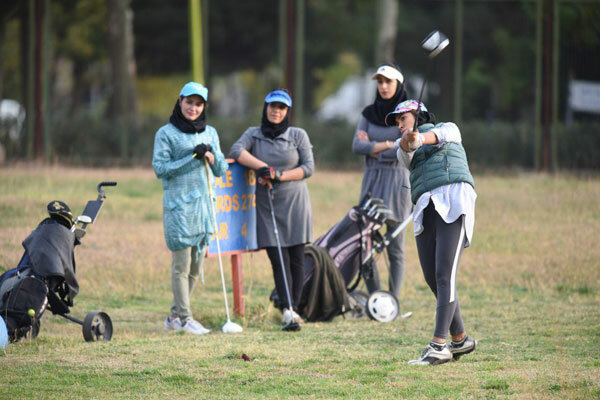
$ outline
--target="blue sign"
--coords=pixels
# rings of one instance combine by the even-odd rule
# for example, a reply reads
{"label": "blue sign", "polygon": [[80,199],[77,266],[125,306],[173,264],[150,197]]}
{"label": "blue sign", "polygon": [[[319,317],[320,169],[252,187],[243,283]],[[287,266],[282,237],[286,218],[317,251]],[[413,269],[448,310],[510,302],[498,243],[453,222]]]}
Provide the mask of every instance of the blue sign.
{"label": "blue sign", "polygon": [[209,256],[217,254],[216,236],[218,235],[221,253],[234,253],[258,249],[256,237],[256,197],[255,193],[256,183],[256,177],[254,171],[235,162],[230,162],[229,168],[223,176],[216,178],[215,184],[217,232],[209,244],[208,252]]}

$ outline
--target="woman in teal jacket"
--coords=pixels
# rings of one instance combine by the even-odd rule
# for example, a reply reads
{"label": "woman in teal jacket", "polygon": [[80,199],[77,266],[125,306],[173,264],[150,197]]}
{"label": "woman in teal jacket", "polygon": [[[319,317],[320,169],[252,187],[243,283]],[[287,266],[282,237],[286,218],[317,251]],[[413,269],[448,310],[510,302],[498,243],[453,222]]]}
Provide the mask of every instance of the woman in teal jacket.
{"label": "woman in teal jacket", "polygon": [[[197,82],[188,82],[182,89],[168,124],[158,130],[155,137],[153,159],[153,167],[157,177],[162,180],[163,192],[163,211],[164,233],[167,246],[172,253],[171,280],[174,299],[170,312],[165,321],[165,330],[182,330],[196,334],[202,334],[210,332],[193,318],[190,306],[190,297],[204,261],[204,253],[209,242],[215,231],[215,222],[212,217],[210,202],[215,200],[209,196],[208,184],[214,185],[214,176],[222,176],[228,167],[220,148],[218,135],[216,129],[206,124],[205,107],[208,95],[208,89]],[[210,165],[211,179],[207,183],[207,172],[205,166],[205,158]]]}
{"label": "woman in teal jacket", "polygon": [[[413,222],[418,253],[425,280],[437,299],[435,328],[432,340],[418,359],[408,363],[421,365],[436,365],[456,359],[473,351],[478,343],[465,333],[456,288],[458,265],[463,249],[471,244],[473,232],[476,194],[460,132],[457,126],[451,122],[434,125],[436,118],[415,100],[407,100],[401,103],[385,118],[388,125],[395,124],[403,135],[397,142],[399,147],[397,157],[410,170],[411,197],[414,205]],[[452,340],[448,345],[445,340],[449,330]]]}

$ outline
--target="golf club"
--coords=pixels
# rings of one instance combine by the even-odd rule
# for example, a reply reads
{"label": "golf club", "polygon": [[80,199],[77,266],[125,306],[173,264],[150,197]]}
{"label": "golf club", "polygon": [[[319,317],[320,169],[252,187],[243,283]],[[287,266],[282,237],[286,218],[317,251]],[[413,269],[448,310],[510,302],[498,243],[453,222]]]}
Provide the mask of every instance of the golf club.
{"label": "golf club", "polygon": [[[450,43],[446,35],[437,30],[433,30],[421,43],[421,47],[429,52],[428,58],[432,60],[444,50]],[[418,115],[427,79],[432,66],[432,61],[430,61],[423,79],[418,100],[418,107],[415,113]],[[410,149],[415,149],[418,147],[416,141],[408,143]],[[418,118],[415,118],[415,120],[413,132],[417,130],[417,122]]]}
{"label": "golf club", "polygon": [[[272,187],[268,187],[268,197],[271,215],[273,223],[274,230],[274,234],[276,238],[277,246],[283,277],[288,303],[291,309],[292,303],[285,268],[281,247],[274,211],[272,199],[273,194],[272,191]],[[300,324],[294,320],[294,316],[292,311],[292,319],[290,323],[284,326],[283,326],[282,330],[287,331],[297,331],[301,329]]]}
{"label": "golf club", "polygon": [[215,226],[217,250],[221,279],[225,305],[227,320],[221,329],[225,333],[239,333],[243,331],[243,329],[240,325],[235,323],[230,320],[230,316],[228,306],[227,294],[223,270],[221,253],[218,232],[218,227],[216,217],[216,213],[212,198],[213,198],[212,186],[210,182],[210,170],[208,160],[204,157],[204,164],[206,169],[207,183],[209,194],[209,200],[211,207],[211,211]]}

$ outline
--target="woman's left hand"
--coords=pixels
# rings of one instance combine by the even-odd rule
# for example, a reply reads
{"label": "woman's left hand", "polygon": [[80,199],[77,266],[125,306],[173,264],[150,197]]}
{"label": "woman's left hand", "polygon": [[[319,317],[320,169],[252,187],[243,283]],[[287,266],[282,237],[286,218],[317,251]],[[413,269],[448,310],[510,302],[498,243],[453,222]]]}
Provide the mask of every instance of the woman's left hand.
{"label": "woman's left hand", "polygon": [[214,155],[209,151],[207,151],[204,156],[211,165],[214,164]]}

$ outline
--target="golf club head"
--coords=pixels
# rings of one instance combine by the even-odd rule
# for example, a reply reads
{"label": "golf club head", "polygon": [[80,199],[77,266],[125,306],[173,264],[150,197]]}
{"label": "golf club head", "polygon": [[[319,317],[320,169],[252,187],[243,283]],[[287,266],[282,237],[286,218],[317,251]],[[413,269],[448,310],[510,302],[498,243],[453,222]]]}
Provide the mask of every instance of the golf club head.
{"label": "golf club head", "polygon": [[222,332],[225,333],[240,333],[244,330],[243,329],[240,325],[235,323],[231,321],[227,321],[223,326],[222,328]]}
{"label": "golf club head", "polygon": [[429,58],[434,58],[446,48],[450,44],[448,37],[440,31],[436,30],[430,33],[421,43],[421,47],[429,52]]}

